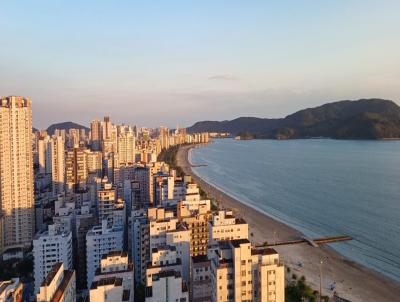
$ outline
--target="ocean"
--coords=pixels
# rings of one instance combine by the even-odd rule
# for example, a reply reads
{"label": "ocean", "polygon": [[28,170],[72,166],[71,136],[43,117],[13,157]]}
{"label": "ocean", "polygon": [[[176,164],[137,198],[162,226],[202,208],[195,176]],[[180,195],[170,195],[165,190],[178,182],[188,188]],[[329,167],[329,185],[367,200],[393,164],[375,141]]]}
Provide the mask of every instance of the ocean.
{"label": "ocean", "polygon": [[196,174],[242,202],[252,206],[312,237],[345,234],[354,238],[350,241],[331,244],[332,247],[346,257],[383,273],[392,278],[400,281],[400,141],[362,141],[319,139],[297,140],[257,140],[239,141],[231,139],[216,139],[210,144],[191,150],[189,158],[192,164],[207,165],[193,169]]}

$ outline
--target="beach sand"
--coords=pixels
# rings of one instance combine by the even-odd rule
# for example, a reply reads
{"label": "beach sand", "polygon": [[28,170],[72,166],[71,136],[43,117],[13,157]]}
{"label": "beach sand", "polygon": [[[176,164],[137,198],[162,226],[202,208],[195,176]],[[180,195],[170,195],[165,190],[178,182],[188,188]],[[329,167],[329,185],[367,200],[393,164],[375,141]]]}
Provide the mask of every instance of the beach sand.
{"label": "beach sand", "polygon": [[[339,296],[354,302],[360,301],[389,302],[400,301],[400,283],[387,277],[380,273],[345,258],[328,246],[313,247],[307,244],[296,244],[298,245],[280,246],[275,247],[286,265],[291,271],[286,273],[286,278],[289,283],[294,273],[299,278],[304,275],[307,281],[315,290],[319,290],[320,280],[320,263],[322,259],[322,290],[324,295],[334,296],[330,287],[332,283],[336,282],[335,290]],[[191,175],[193,180],[212,198],[216,199],[220,208],[232,209],[239,216],[245,219],[249,225],[252,243],[258,245],[266,241],[270,243],[300,238],[302,234],[298,231],[242,203],[207,183],[193,173],[187,156],[191,146],[184,146],[179,149],[177,156],[177,163],[187,175]]]}

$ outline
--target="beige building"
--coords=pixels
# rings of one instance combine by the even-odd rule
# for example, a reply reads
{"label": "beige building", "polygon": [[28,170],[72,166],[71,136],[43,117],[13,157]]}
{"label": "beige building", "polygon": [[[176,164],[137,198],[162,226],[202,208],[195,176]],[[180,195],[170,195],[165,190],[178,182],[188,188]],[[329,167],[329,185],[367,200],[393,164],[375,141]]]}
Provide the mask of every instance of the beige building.
{"label": "beige building", "polygon": [[68,191],[76,190],[85,186],[88,175],[87,162],[86,158],[87,154],[83,148],[75,148],[66,152],[66,183]]}
{"label": "beige building", "polygon": [[249,239],[248,224],[242,219],[234,217],[232,211],[225,211],[221,210],[216,214],[214,214],[212,219],[209,223],[209,243],[212,244],[216,243],[218,241],[241,239]]}
{"label": "beige building", "polygon": [[172,246],[160,246],[160,247],[152,249],[151,254],[151,262],[148,263],[146,270],[146,286],[152,286],[152,276],[159,273],[163,271],[172,271],[170,270],[176,271],[182,274],[182,261],[177,252],[176,247]]}
{"label": "beige building", "polygon": [[188,184],[186,191],[185,200],[178,202],[177,207],[177,216],[180,222],[187,226],[187,229],[191,231],[190,246],[190,256],[204,255],[207,253],[208,235],[209,237],[208,222],[212,216],[210,200],[201,200],[198,187],[194,184]]}
{"label": "beige building", "polygon": [[92,151],[86,150],[87,156],[86,154],[87,167],[88,173],[94,175],[98,177],[102,177],[102,153],[98,151]]}
{"label": "beige building", "polygon": [[135,161],[136,148],[135,147],[135,136],[133,131],[131,127],[126,126],[122,126],[118,128],[120,129],[117,142],[117,146],[119,159],[119,163],[122,164],[134,163]]}
{"label": "beige building", "polygon": [[257,249],[252,249],[250,242],[246,239],[226,241],[219,241],[219,247],[215,250],[210,250],[208,256],[211,261],[211,301],[223,302],[228,301],[284,302],[285,279],[284,278],[284,266],[280,260],[278,253],[274,250],[269,248]]}
{"label": "beige building", "polygon": [[74,270],[64,270],[64,266],[62,263],[58,263],[53,266],[52,271],[50,271],[41,285],[39,292],[36,297],[36,301],[41,302],[51,302],[55,301],[60,302],[72,302],[76,301],[76,279]]}
{"label": "beige building", "polygon": [[0,202],[0,221],[2,233],[0,243],[3,242],[4,248],[0,247],[0,252],[8,248],[21,247],[30,248],[35,228],[33,180],[32,126],[31,107],[30,99],[16,96],[9,97],[4,97],[0,99]]}
{"label": "beige building", "polygon": [[98,120],[92,120],[90,127],[91,129],[90,133],[91,139],[91,146],[92,150],[97,151],[99,151],[101,148],[102,136],[101,126],[101,122]]}

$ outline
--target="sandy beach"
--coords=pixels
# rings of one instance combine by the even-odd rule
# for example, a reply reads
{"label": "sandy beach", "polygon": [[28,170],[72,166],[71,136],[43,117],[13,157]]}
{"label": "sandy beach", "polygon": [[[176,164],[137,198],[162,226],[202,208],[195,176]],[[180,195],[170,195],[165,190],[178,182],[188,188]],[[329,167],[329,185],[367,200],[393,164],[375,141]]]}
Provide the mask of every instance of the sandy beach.
{"label": "sandy beach", "polygon": [[[299,244],[287,246],[280,246],[275,248],[291,271],[285,275],[289,281],[294,273],[300,278],[303,274],[314,289],[319,289],[320,279],[320,263],[322,259],[322,294],[332,296],[331,284],[336,283],[335,290],[339,296],[354,302],[359,301],[400,301],[400,283],[389,278],[380,273],[365,267],[345,258],[328,246],[314,247],[307,244]],[[207,183],[193,173],[187,156],[191,146],[180,147],[177,157],[177,163],[187,175],[191,175],[194,181],[212,198],[216,199],[220,208],[226,208],[233,209],[237,215],[245,219],[250,226],[251,240],[253,244],[261,244],[265,242],[276,242],[300,238],[302,234],[298,231],[242,203]]]}

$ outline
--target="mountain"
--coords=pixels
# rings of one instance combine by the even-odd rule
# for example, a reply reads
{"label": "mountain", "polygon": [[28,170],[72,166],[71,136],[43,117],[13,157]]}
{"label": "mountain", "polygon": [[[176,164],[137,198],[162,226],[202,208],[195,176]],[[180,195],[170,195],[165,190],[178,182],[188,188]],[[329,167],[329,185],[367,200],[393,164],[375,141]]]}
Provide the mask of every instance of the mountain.
{"label": "mountain", "polygon": [[272,119],[248,117],[242,117],[229,121],[206,121],[198,122],[188,128],[188,132],[192,133],[197,132],[229,132],[233,135],[241,135],[247,138],[259,138],[288,139],[318,137],[327,137],[341,139],[369,139],[400,138],[400,107],[392,101],[380,99],[362,99],[355,101],[346,100],[325,104],[318,107],[305,109],[279,119]]}
{"label": "mountain", "polygon": [[50,135],[53,135],[55,130],[57,129],[69,131],[69,129],[84,129],[87,131],[91,130],[90,129],[86,127],[76,123],[72,122],[68,121],[70,122],[63,122],[50,125],[47,129],[47,133]]}

